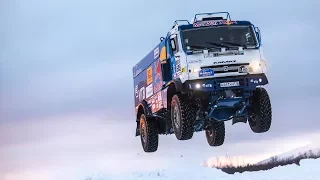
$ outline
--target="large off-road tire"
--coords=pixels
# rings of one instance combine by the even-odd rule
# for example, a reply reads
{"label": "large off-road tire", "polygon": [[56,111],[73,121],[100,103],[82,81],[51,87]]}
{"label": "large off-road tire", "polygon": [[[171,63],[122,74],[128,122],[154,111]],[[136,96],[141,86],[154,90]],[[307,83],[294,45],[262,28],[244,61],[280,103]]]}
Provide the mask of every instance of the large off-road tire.
{"label": "large off-road tire", "polygon": [[257,88],[254,92],[252,97],[251,98],[251,103],[252,113],[249,117],[248,119],[251,130],[256,133],[263,133],[269,131],[269,130],[271,126],[272,118],[272,111],[271,104],[269,96],[267,92],[264,88]]}
{"label": "large off-road tire", "polygon": [[195,110],[192,106],[190,100],[187,95],[181,94],[177,94],[172,97],[171,106],[171,116],[172,124],[175,135],[178,140],[188,140],[192,138],[193,137],[194,129],[194,122],[196,117],[196,113]]}
{"label": "large off-road tire", "polygon": [[220,146],[224,143],[225,137],[225,125],[224,121],[216,121],[218,122],[214,122],[210,128],[206,130],[205,131],[207,141],[210,146]]}
{"label": "large off-road tire", "polygon": [[143,113],[140,117],[140,128],[139,126],[140,133],[140,137],[142,146],[144,151],[147,152],[153,152],[157,151],[158,147],[158,138],[159,140],[158,127],[157,122],[155,118],[146,118],[146,117]]}

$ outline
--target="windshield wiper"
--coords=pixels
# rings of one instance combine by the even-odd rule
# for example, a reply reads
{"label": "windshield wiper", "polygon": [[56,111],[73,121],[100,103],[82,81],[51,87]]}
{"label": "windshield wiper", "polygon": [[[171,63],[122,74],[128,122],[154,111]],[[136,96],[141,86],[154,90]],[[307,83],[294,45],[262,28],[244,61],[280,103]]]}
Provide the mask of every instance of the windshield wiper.
{"label": "windshield wiper", "polygon": [[196,45],[189,45],[189,47],[199,49],[197,50],[210,49],[219,49],[221,48],[213,47],[208,47]]}
{"label": "windshield wiper", "polygon": [[230,44],[231,45],[245,47],[246,49],[247,46],[243,44],[230,42],[221,42],[225,44]]}
{"label": "windshield wiper", "polygon": [[229,48],[231,47],[220,43],[210,42],[204,42],[212,45],[213,45],[217,47],[222,47]]}

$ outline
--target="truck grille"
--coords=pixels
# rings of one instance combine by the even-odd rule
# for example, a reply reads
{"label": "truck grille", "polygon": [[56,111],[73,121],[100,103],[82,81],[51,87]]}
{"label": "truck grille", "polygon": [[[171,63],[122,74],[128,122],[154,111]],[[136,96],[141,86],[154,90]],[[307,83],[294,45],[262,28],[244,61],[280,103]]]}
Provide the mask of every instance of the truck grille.
{"label": "truck grille", "polygon": [[220,74],[224,73],[237,72],[243,73],[245,72],[241,72],[240,69],[241,67],[245,67],[248,68],[249,63],[241,63],[243,64],[238,64],[222,65],[217,65],[201,67],[201,69],[208,69],[208,68],[213,70],[215,74]]}

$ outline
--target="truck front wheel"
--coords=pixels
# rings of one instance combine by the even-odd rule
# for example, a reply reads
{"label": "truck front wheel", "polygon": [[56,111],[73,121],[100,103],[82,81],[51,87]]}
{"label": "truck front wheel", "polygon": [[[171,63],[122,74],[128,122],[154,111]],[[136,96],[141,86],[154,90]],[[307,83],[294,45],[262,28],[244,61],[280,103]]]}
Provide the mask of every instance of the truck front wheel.
{"label": "truck front wheel", "polygon": [[264,88],[257,88],[254,92],[252,97],[251,98],[251,107],[252,113],[249,117],[248,119],[251,130],[256,133],[262,133],[266,132],[270,129],[271,125],[272,117],[272,113],[271,104],[269,96],[267,92]]}
{"label": "truck front wheel", "polygon": [[194,109],[191,104],[190,100],[187,95],[181,94],[177,94],[172,97],[171,106],[171,118],[172,124],[176,138],[179,140],[188,140],[192,138],[193,137],[194,129],[194,123],[196,116],[196,114]]}
{"label": "truck front wheel", "polygon": [[210,146],[220,146],[224,143],[225,137],[225,125],[224,121],[217,121],[219,122],[214,122],[209,129],[205,130],[206,137],[207,141]]}
{"label": "truck front wheel", "polygon": [[145,152],[153,152],[157,151],[158,147],[158,141],[159,137],[158,132],[158,128],[157,124],[156,119],[151,117],[147,118],[143,113],[140,117],[140,128],[139,126],[140,131],[140,135],[142,146]]}

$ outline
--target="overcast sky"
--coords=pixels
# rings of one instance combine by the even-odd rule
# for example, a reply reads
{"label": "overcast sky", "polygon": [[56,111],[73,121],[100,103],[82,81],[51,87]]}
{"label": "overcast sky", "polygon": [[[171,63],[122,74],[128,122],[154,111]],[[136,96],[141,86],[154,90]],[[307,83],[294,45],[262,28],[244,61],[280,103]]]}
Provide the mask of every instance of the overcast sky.
{"label": "overcast sky", "polygon": [[[221,11],[229,11],[234,20],[248,20],[260,27],[265,54],[269,69],[268,76],[270,83],[267,87],[271,97],[273,106],[274,123],[270,133],[263,135],[255,135],[248,131],[247,125],[241,125],[230,127],[228,131],[231,137],[229,142],[235,142],[239,140],[256,140],[260,138],[269,139],[289,134],[319,131],[320,122],[318,117],[320,93],[319,69],[320,65],[319,52],[320,2],[316,0],[293,2],[288,0],[278,1],[274,0],[262,1],[245,0],[241,1],[212,1],[208,0],[162,1],[123,0],[113,1],[94,0],[90,1],[38,0],[27,1],[12,0],[0,2],[0,149],[12,144],[32,141],[39,138],[39,134],[26,136],[20,132],[37,132],[41,129],[40,135],[50,135],[54,136],[60,132],[45,133],[50,129],[53,122],[64,122],[61,117],[65,117],[69,114],[83,114],[95,112],[104,113],[103,123],[117,124],[122,123],[127,123],[128,136],[134,135],[134,115],[132,67],[151,50],[158,43],[161,36],[165,36],[176,19],[192,19],[195,13]],[[39,121],[48,122],[42,126],[32,126]],[[21,129],[21,124],[32,129]],[[68,122],[72,124],[76,123],[77,119]],[[192,145],[198,145],[197,141],[192,141]],[[110,145],[119,142],[109,141]],[[6,153],[10,149],[1,149]],[[177,141],[167,141],[173,144]],[[244,136],[237,136],[240,132]]]}
{"label": "overcast sky", "polygon": [[272,97],[317,95],[320,89],[320,83],[316,75],[317,69],[320,64],[318,57],[317,47],[319,40],[318,30],[320,26],[317,21],[318,15],[317,8],[318,0],[289,3],[292,1],[251,1],[247,0],[239,2],[232,1],[227,5],[223,2],[207,1],[201,0],[196,3],[192,1],[177,2],[167,1],[156,3],[148,1],[104,1],[100,0],[88,1],[64,1],[60,0],[50,1],[32,0],[34,1],[2,1],[1,12],[1,57],[0,66],[1,77],[0,81],[1,113],[9,120],[20,115],[24,118],[30,115],[52,113],[58,113],[71,110],[76,111],[83,108],[94,109],[98,108],[111,109],[117,114],[120,109],[129,112],[127,118],[131,118],[133,110],[133,83],[130,69],[153,48],[159,41],[159,36],[165,36],[175,19],[192,19],[194,13],[229,10],[233,19],[248,19],[261,28],[265,52],[269,67],[269,75]]}

